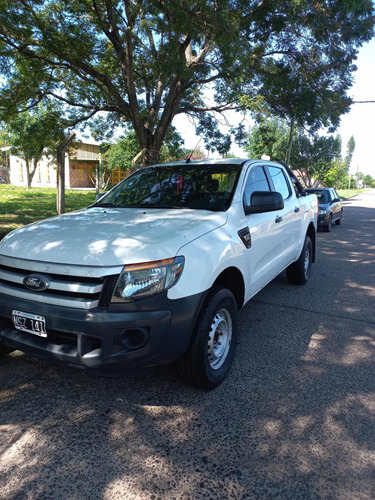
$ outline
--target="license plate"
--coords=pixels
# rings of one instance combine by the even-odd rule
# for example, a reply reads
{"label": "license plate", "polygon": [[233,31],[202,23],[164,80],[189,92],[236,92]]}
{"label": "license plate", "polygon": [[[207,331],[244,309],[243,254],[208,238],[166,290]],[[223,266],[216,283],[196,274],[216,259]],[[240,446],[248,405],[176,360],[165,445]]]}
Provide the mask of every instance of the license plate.
{"label": "license plate", "polygon": [[28,313],[20,311],[12,310],[12,318],[14,326],[17,329],[23,331],[42,337],[47,337],[46,327],[45,322],[45,318],[41,316]]}

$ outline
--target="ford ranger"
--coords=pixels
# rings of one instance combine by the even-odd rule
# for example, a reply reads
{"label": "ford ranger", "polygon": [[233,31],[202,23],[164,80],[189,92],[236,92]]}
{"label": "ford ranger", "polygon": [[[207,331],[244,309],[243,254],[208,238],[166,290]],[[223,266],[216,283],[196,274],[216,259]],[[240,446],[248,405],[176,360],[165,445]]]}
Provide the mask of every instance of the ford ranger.
{"label": "ford ranger", "polygon": [[179,376],[185,383],[207,390],[212,389],[222,382],[228,373],[235,353],[238,331],[238,312],[253,296],[284,270],[290,283],[302,285],[309,279],[314,260],[318,209],[316,195],[306,194],[290,169],[282,163],[262,160],[229,159],[225,160],[191,161],[145,167],[132,174],[87,208],[31,224],[11,232],[0,242],[0,350],[4,352],[17,349],[44,359],[102,374],[115,375],[140,372],[160,364],[173,363]]}

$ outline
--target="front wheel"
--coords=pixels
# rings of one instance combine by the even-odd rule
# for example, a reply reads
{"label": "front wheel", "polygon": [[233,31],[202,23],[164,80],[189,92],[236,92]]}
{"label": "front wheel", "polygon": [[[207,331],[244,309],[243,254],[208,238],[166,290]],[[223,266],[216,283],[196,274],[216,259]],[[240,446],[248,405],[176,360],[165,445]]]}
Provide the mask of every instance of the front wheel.
{"label": "front wheel", "polygon": [[302,251],[297,261],[287,267],[286,272],[288,281],[293,284],[301,285],[305,284],[309,280],[311,272],[313,250],[312,243],[310,237],[306,235],[306,237]]}
{"label": "front wheel", "polygon": [[326,226],[324,226],[324,231],[327,232],[331,232],[332,230],[332,213],[329,217],[329,218],[328,222]]}
{"label": "front wheel", "polygon": [[175,363],[177,373],[182,382],[206,390],[211,390],[216,387],[226,378],[233,360],[237,341],[238,329],[238,311],[236,302],[233,295],[228,289],[216,287],[209,292],[195,327],[189,347],[183,357]]}

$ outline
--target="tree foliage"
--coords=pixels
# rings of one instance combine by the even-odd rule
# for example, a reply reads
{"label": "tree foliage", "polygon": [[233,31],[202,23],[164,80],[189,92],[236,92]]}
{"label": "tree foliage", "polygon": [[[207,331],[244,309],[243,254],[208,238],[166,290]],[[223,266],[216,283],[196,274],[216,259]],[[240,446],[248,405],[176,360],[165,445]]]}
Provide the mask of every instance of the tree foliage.
{"label": "tree foliage", "polygon": [[375,187],[375,180],[370,174],[366,174],[363,179],[364,183],[365,186],[373,188]]}
{"label": "tree foliage", "polygon": [[255,125],[252,129],[248,137],[248,141],[244,148],[248,153],[250,158],[261,158],[262,155],[267,155],[273,160],[281,160],[284,158],[288,139],[288,129],[287,125],[284,121],[277,119],[273,119],[271,120],[264,120],[260,123]]}
{"label": "tree foliage", "polygon": [[347,144],[347,149],[346,153],[345,160],[344,159],[347,169],[348,170],[349,170],[351,165],[352,159],[354,153],[355,147],[355,141],[353,136],[351,136]]}
{"label": "tree foliage", "polygon": [[[307,188],[320,183],[336,182],[336,176],[332,173],[336,170],[338,176],[339,174],[339,168],[343,163],[341,160],[341,138],[330,135],[326,136],[308,135],[299,129],[294,132],[294,139],[291,151],[291,167],[296,171],[303,180]],[[288,143],[289,133],[288,125],[281,120],[274,119],[272,120],[266,120],[261,123],[254,126],[250,132],[246,149],[250,157],[259,158],[264,154],[268,156],[273,160],[283,160]],[[347,171],[344,164],[342,174]]]}
{"label": "tree foliage", "polygon": [[[198,119],[200,130],[204,135],[207,145],[225,154],[231,139],[222,137],[212,116],[230,109],[244,109],[267,104],[274,110],[283,97],[285,88],[296,98],[287,105],[300,109],[308,124],[312,114],[315,123],[336,123],[327,108],[327,98],[321,106],[319,90],[324,87],[329,93],[332,111],[342,99],[345,107],[350,103],[345,93],[351,83],[350,75],[358,47],[372,37],[374,20],[372,0],[306,0],[302,1],[270,0],[107,0],[0,0],[0,68],[3,78],[0,111],[3,117],[32,107],[47,98],[52,98],[64,104],[69,122],[73,126],[84,122],[102,112],[106,112],[109,128],[122,123],[131,124],[146,164],[156,161],[169,128],[176,114],[186,113]],[[310,98],[301,98],[307,90]],[[275,96],[273,82],[278,84]],[[240,138],[241,130],[234,132]]]}
{"label": "tree foliage", "polygon": [[49,103],[45,105],[41,104],[31,110],[17,115],[11,116],[4,125],[7,132],[8,140],[11,147],[11,153],[23,159],[26,163],[27,187],[30,187],[39,162],[43,156],[55,156],[57,147],[64,137],[64,129],[65,123],[61,117],[61,110],[55,105]]}
{"label": "tree foliage", "polygon": [[[137,166],[134,161],[140,150],[138,141],[134,131],[129,131],[127,135],[119,139],[113,144],[109,144],[103,156],[104,163],[107,170],[111,170],[120,169],[124,171],[131,171],[138,167]],[[166,139],[161,148],[159,160],[164,163],[185,159],[188,153],[182,147],[183,140],[182,139],[173,126],[171,126],[167,133]]]}
{"label": "tree foliage", "polygon": [[307,187],[317,186],[325,183],[326,176],[334,166],[336,162],[341,160],[341,138],[330,136],[309,136],[300,133],[292,148],[291,162],[293,169],[297,171]]}

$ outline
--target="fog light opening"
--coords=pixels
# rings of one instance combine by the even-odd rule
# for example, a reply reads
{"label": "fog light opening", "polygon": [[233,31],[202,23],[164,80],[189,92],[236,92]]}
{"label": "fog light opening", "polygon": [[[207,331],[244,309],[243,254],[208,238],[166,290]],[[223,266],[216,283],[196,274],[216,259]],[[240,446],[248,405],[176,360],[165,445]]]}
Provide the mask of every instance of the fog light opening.
{"label": "fog light opening", "polygon": [[146,344],[148,337],[148,331],[145,329],[130,329],[128,330],[124,330],[121,336],[121,341],[124,346],[125,347],[130,350],[138,349],[142,347]]}

